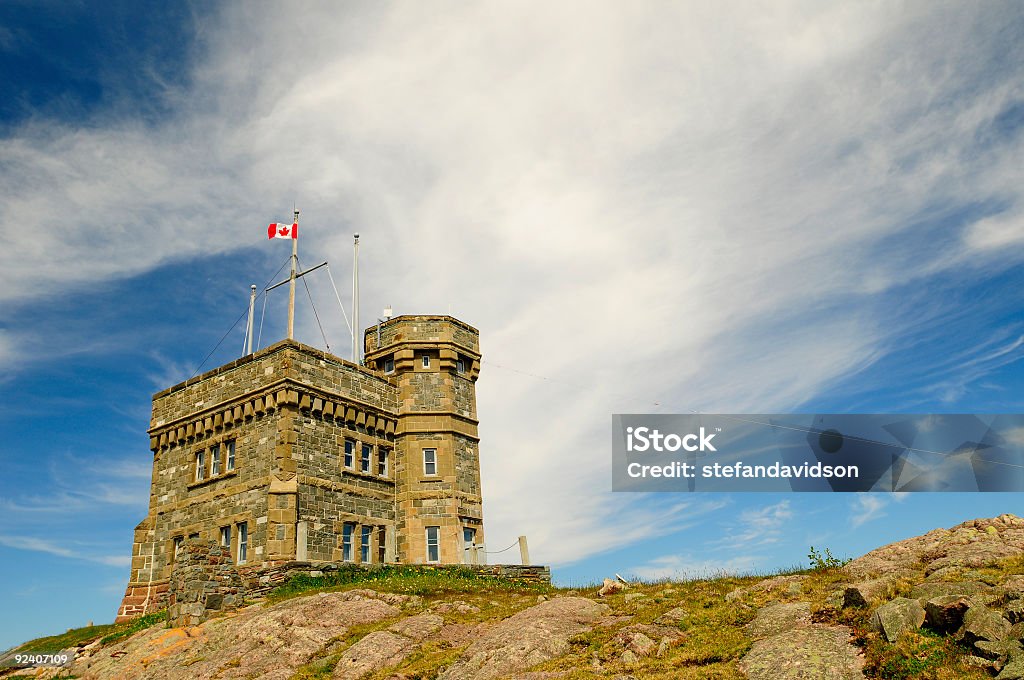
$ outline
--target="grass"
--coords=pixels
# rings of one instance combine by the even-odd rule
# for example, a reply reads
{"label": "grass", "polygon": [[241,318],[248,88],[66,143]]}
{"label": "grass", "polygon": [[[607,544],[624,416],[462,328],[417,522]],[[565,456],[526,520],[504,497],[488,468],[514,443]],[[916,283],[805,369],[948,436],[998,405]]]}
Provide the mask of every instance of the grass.
{"label": "grass", "polygon": [[62,634],[35,639],[27,642],[4,653],[5,658],[11,657],[15,654],[42,654],[55,653],[62,650],[87,644],[100,639],[101,645],[106,645],[129,636],[139,631],[150,627],[167,619],[166,609],[125,622],[84,627],[70,630]]}
{"label": "grass", "polygon": [[302,575],[296,576],[267,595],[267,603],[272,604],[306,593],[342,590],[357,586],[371,588],[384,592],[422,596],[439,596],[455,594],[470,594],[482,592],[499,592],[545,594],[553,592],[556,588],[544,583],[531,583],[517,582],[479,574],[471,570],[457,567],[440,567],[433,570],[387,565],[371,570],[354,567],[349,569],[344,567],[317,577]]}
{"label": "grass", "polygon": [[[625,675],[660,680],[741,680],[738,663],[754,642],[743,631],[758,609],[774,602],[809,602],[813,622],[849,626],[857,645],[864,650],[866,677],[890,680],[979,680],[990,677],[984,670],[967,665],[969,651],[951,638],[925,629],[904,635],[894,643],[887,642],[871,627],[871,608],[837,608],[834,594],[848,578],[826,550],[811,568],[793,568],[767,574],[716,577],[681,581],[636,582],[624,591],[599,600],[610,607],[609,626],[597,626],[571,639],[565,654],[530,670],[563,672],[569,680]],[[370,571],[343,568],[318,577],[298,576],[269,594],[268,604],[311,593],[362,588],[412,596],[402,608],[402,617],[429,611],[435,603],[460,601],[470,606],[446,609],[443,614],[447,624],[490,625],[537,604],[540,596],[596,596],[597,584],[560,588],[545,584],[511,582],[452,566],[429,571],[389,566]],[[471,638],[460,641],[429,640],[396,667],[381,669],[367,680],[382,680],[398,673],[407,678],[433,680],[462,655]],[[99,639],[106,645],[166,619],[162,612],[123,624],[90,627],[24,644],[17,651],[43,653]],[[324,645],[322,653],[298,669],[292,680],[327,680],[346,650],[370,632],[386,629],[400,617],[356,627]],[[634,664],[623,663],[621,633],[626,626],[668,625],[678,630],[679,640],[665,648],[662,654],[639,657]],[[999,585],[1011,576],[1024,574],[1024,556],[991,567],[964,569],[961,576]],[[916,579],[895,581],[886,596],[906,595]],[[801,576],[799,588],[783,577],[771,591],[759,583],[774,576]],[[672,620],[663,617],[669,610],[677,610]]]}

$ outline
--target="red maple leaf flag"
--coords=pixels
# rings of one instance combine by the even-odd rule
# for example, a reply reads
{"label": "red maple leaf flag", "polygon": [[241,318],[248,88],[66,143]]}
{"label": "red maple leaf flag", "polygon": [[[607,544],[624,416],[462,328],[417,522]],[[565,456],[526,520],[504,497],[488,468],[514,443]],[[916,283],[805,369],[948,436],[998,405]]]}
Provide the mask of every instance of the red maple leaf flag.
{"label": "red maple leaf flag", "polygon": [[297,235],[298,225],[295,223],[290,224],[282,223],[271,223],[268,227],[268,239],[278,238],[289,239],[297,239]]}

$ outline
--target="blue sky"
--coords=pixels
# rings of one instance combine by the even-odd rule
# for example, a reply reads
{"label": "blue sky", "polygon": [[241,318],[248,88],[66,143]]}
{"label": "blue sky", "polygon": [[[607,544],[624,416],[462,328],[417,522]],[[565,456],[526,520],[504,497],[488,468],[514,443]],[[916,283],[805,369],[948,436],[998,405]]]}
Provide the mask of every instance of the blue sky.
{"label": "blue sky", "polygon": [[[1021,412],[1024,383],[1024,163],[1024,10],[1015,3],[916,3],[873,6],[793,2],[752,13],[746,5],[504,4],[147,4],[145,13],[127,3],[5,3],[0,6],[0,222],[7,247],[0,251],[0,601],[0,646],[113,617],[126,583],[133,528],[146,514],[151,459],[146,434],[151,394],[192,374],[244,310],[250,282],[262,286],[288,257],[287,244],[265,241],[264,226],[302,207],[300,256],[307,265],[329,258],[338,285],[348,287],[351,233],[361,232],[362,317],[368,321],[388,304],[398,313],[452,313],[481,329],[485,365],[478,386],[487,548],[497,551],[526,533],[534,559],[552,564],[557,582],[584,583],[617,573],[652,577],[780,568],[804,562],[810,545],[848,556],[940,526],[1024,509],[1024,495],[611,494],[609,415],[616,412]],[[309,284],[333,351],[346,357],[348,342],[326,277],[312,275]],[[270,296],[262,344],[283,337],[282,298]],[[239,325],[202,368],[234,359],[243,347]],[[296,320],[299,340],[325,346],[307,305]]]}

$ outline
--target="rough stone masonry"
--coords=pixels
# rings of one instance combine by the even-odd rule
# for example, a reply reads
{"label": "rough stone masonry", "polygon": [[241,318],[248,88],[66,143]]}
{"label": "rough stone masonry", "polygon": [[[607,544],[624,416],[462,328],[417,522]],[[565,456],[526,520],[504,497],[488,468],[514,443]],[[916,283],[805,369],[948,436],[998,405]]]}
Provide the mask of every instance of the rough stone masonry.
{"label": "rough stone masonry", "polygon": [[149,431],[153,465],[149,513],[135,529],[130,578],[117,620],[123,620],[168,606],[171,573],[187,542],[213,543],[238,567],[263,569],[293,561],[424,564],[471,563],[484,540],[475,384],[480,370],[479,332],[451,316],[399,316],[364,331],[365,365],[359,365],[288,339],[155,394]]}

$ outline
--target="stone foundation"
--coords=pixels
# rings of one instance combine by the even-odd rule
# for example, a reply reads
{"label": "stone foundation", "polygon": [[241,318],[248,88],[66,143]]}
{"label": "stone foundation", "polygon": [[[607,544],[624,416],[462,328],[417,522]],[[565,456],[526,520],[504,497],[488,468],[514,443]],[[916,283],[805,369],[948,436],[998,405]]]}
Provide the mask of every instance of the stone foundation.
{"label": "stone foundation", "polygon": [[142,615],[161,610],[167,607],[169,584],[167,579],[144,584],[129,584],[127,588],[115,619],[115,623],[127,621]]}
{"label": "stone foundation", "polygon": [[241,577],[232,563],[228,550],[213,542],[187,541],[179,549],[168,590],[168,619],[172,627],[197,626],[215,613],[234,610],[241,605],[245,592]]}

